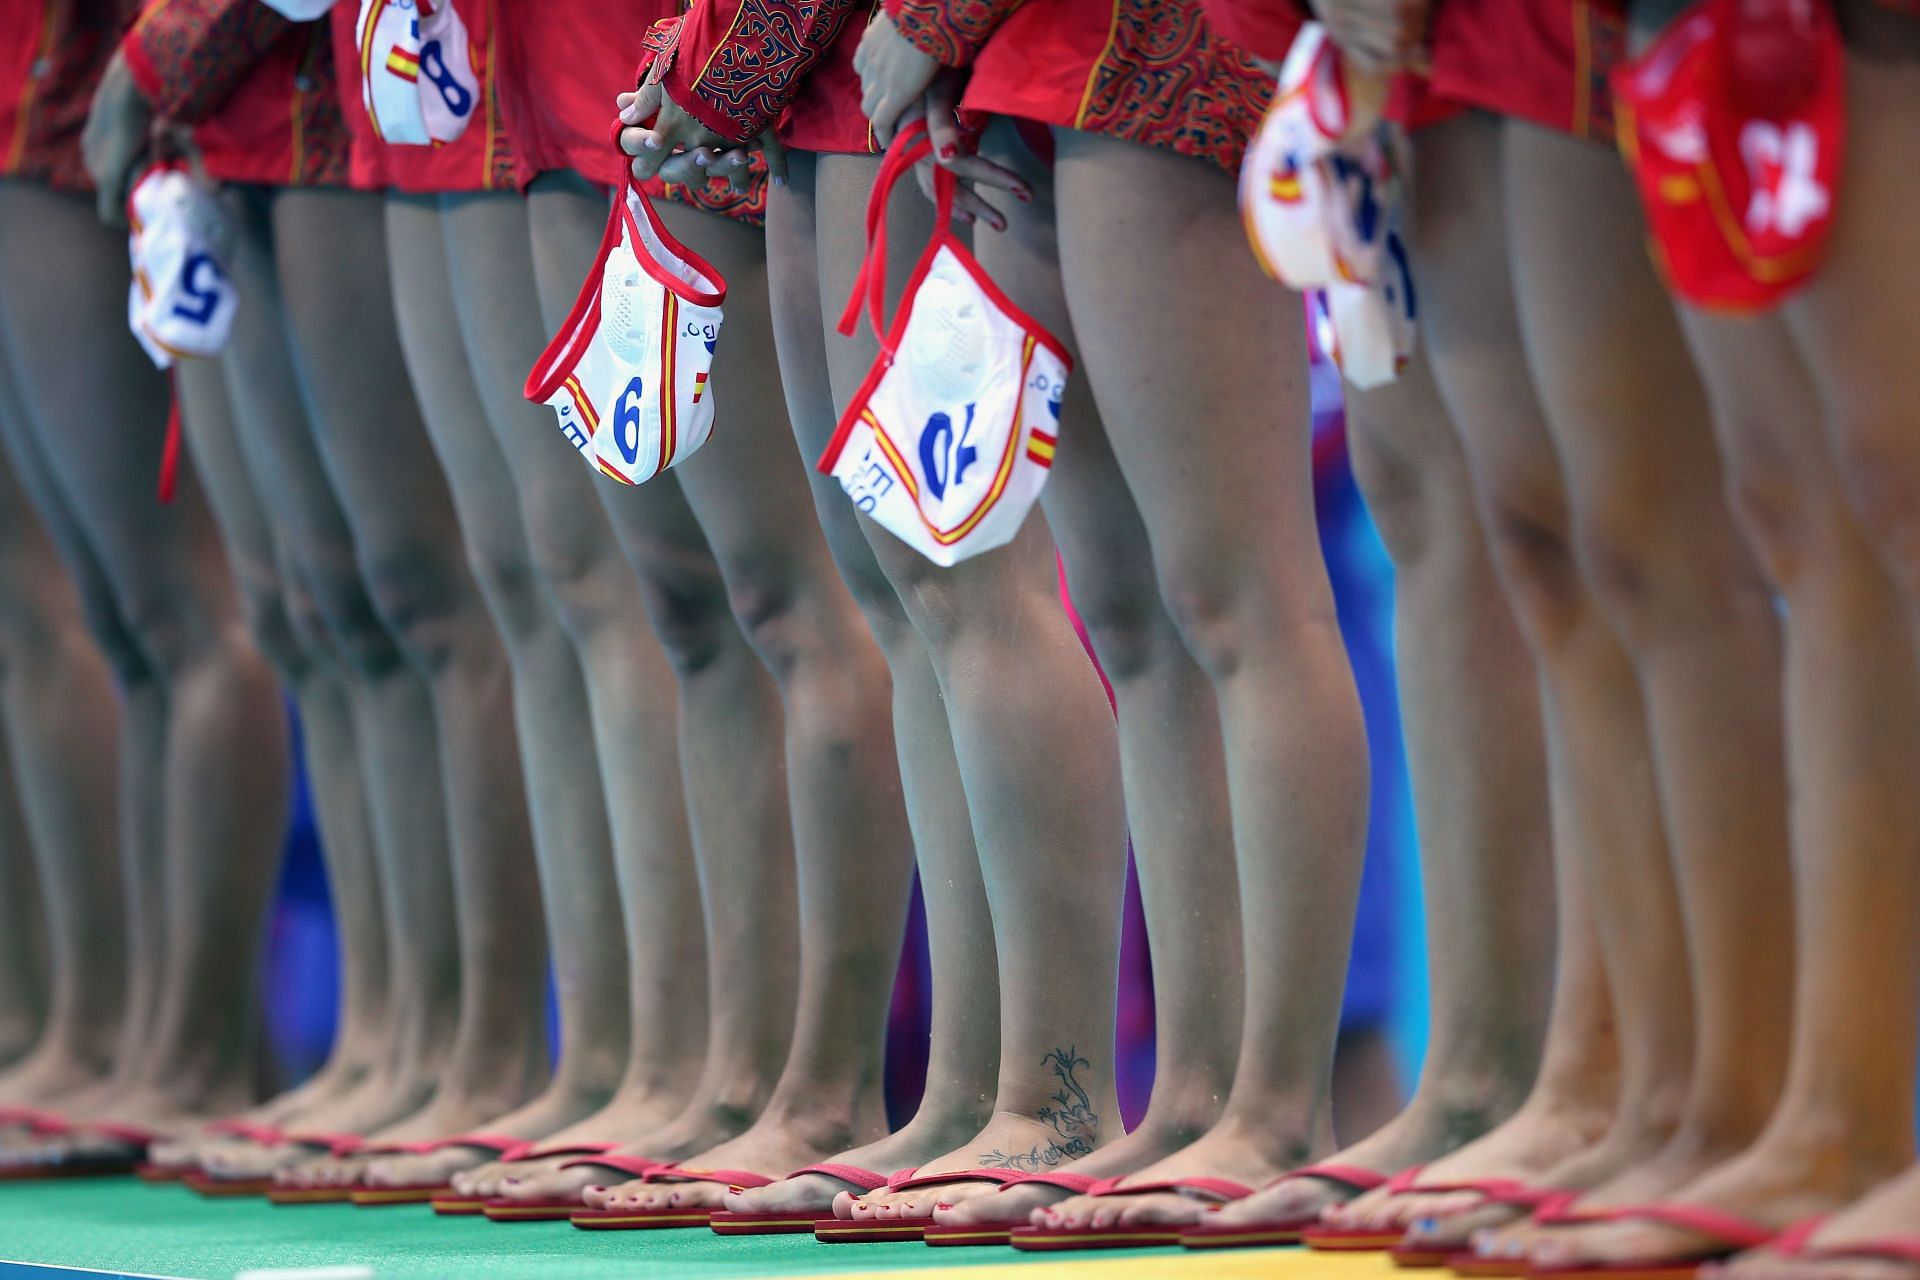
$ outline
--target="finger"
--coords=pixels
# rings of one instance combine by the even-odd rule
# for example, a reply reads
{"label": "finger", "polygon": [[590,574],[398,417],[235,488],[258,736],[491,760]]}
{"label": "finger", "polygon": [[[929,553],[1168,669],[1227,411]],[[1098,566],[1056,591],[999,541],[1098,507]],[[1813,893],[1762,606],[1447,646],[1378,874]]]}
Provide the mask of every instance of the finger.
{"label": "finger", "polygon": [[1005,191],[1024,203],[1031,203],[1033,195],[1030,185],[1016,172],[976,154],[960,154],[949,160],[942,160],[942,165],[970,184]]}
{"label": "finger", "polygon": [[787,184],[788,176],[787,161],[783,145],[778,138],[775,127],[769,126],[759,137],[760,148],[765,158],[770,181],[777,187],[783,187]]}
{"label": "finger", "polygon": [[639,124],[659,113],[663,92],[658,84],[643,85],[631,93],[623,93],[617,98],[620,108],[620,119],[626,124]]}
{"label": "finger", "polygon": [[958,81],[954,76],[940,75],[929,87],[924,97],[925,109],[930,142],[936,157],[943,162],[956,157],[967,148],[958,126],[955,108],[958,94]]}
{"label": "finger", "polygon": [[954,206],[957,211],[965,213],[999,232],[1007,230],[1007,220],[1000,211],[965,184],[959,184],[956,189]]}
{"label": "finger", "polygon": [[[927,163],[920,163],[915,166],[916,179],[924,196],[931,202],[938,201],[933,182],[935,167]],[[964,225],[971,225],[977,221],[976,216],[972,213],[955,205],[954,219]]]}
{"label": "finger", "polygon": [[698,187],[704,185],[708,175],[707,168],[696,166],[693,152],[681,152],[673,155],[658,167],[656,177],[665,182]]}

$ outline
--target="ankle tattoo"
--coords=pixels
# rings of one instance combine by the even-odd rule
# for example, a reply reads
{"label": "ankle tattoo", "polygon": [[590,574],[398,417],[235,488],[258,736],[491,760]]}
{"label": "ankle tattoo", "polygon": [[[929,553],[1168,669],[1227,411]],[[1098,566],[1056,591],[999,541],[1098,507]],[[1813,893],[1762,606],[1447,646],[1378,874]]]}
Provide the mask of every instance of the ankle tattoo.
{"label": "ankle tattoo", "polygon": [[979,1167],[1007,1169],[1018,1172],[1040,1172],[1091,1154],[1098,1133],[1099,1117],[1091,1105],[1090,1097],[1077,1078],[1078,1069],[1090,1067],[1090,1062],[1077,1056],[1075,1048],[1056,1049],[1043,1057],[1041,1065],[1051,1068],[1060,1086],[1053,1096],[1054,1105],[1040,1107],[1034,1115],[1053,1129],[1057,1137],[1043,1145],[1037,1144],[1025,1152],[1009,1153],[997,1148],[978,1157]]}

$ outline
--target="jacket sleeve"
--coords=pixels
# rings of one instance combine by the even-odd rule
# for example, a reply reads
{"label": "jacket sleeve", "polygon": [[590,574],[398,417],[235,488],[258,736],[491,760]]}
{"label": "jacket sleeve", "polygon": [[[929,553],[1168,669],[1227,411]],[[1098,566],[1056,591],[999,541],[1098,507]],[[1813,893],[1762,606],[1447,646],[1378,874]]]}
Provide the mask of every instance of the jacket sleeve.
{"label": "jacket sleeve", "polygon": [[659,55],[666,65],[660,81],[669,97],[710,129],[733,142],[745,142],[778,118],[812,67],[838,36],[851,13],[863,7],[855,0],[698,0],[681,22],[674,47]]}
{"label": "jacket sleeve", "polygon": [[134,82],[159,115],[190,125],[206,119],[245,77],[260,57],[297,25],[257,0],[149,0],[120,45]]}
{"label": "jacket sleeve", "polygon": [[1025,0],[886,0],[886,10],[902,34],[922,52],[944,65],[956,67],[970,65],[993,32]]}

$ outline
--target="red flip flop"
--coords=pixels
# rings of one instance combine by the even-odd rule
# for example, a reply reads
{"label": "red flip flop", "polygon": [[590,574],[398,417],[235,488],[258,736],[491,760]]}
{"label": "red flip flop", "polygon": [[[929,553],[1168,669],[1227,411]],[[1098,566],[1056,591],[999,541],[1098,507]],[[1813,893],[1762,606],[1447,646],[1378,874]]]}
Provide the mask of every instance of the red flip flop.
{"label": "red flip flop", "polygon": [[[280,1184],[276,1182],[265,1194],[269,1202],[279,1206],[297,1206],[330,1203],[344,1203],[349,1201],[353,1187],[297,1187]],[[284,1137],[286,1142],[324,1148],[328,1156],[342,1156],[364,1151],[367,1145],[360,1135],[322,1132],[287,1133]]]}
{"label": "red flip flop", "polygon": [[[215,1122],[204,1127],[204,1133],[214,1136],[238,1138],[264,1145],[274,1145],[284,1140],[285,1134],[279,1128],[238,1119],[230,1119]],[[156,1184],[190,1180],[191,1175],[202,1170],[197,1163],[162,1164],[149,1162],[138,1165],[134,1171],[136,1176],[145,1182]]]}
{"label": "red flip flop", "polygon": [[[1298,1244],[1303,1232],[1320,1221],[1316,1215],[1312,1218],[1241,1224],[1219,1224],[1203,1223],[1187,1227],[1179,1233],[1179,1244],[1190,1249],[1263,1247]],[[1268,1188],[1298,1177],[1314,1177],[1352,1187],[1357,1195],[1388,1185],[1392,1179],[1375,1171],[1352,1165],[1324,1163],[1299,1168],[1268,1184]]]}
{"label": "red flip flop", "polygon": [[180,1179],[189,1189],[206,1198],[244,1198],[264,1195],[275,1186],[272,1175],[228,1179],[218,1178],[197,1169],[186,1173]]}
{"label": "red flip flop", "polygon": [[39,1136],[54,1136],[68,1131],[75,1126],[68,1118],[58,1113],[30,1107],[0,1108],[0,1128],[24,1128]]}
{"label": "red flip flop", "polygon": [[[1155,1247],[1180,1244],[1185,1226],[1171,1224],[1136,1227],[1097,1228],[1021,1227],[1010,1232],[1009,1244],[1022,1251],[1070,1251],[1092,1249]],[[1195,1177],[1126,1185],[1121,1177],[1100,1180],[1084,1194],[1099,1197],[1197,1191],[1223,1202],[1242,1199],[1254,1194],[1254,1188],[1226,1179]]]}
{"label": "red flip flop", "polygon": [[[576,1228],[596,1230],[677,1229],[708,1226],[713,1211],[705,1208],[650,1210],[592,1210],[576,1207],[569,1219]],[[676,1165],[661,1165],[641,1175],[641,1181],[709,1183],[750,1188],[771,1185],[776,1179],[753,1171],[721,1169],[691,1169]]]}
{"label": "red flip flop", "polygon": [[1814,1223],[1803,1223],[1782,1232],[1738,1216],[1699,1206],[1655,1202],[1587,1214],[1586,1221],[1635,1221],[1659,1223],[1702,1238],[1707,1243],[1689,1258],[1601,1264],[1578,1264],[1567,1267],[1528,1266],[1525,1275],[1556,1280],[1693,1280],[1702,1265],[1781,1240],[1791,1245],[1811,1234]]}
{"label": "red flip flop", "polygon": [[[1462,1212],[1469,1212],[1487,1205],[1504,1205],[1527,1210],[1529,1216],[1542,1225],[1566,1225],[1585,1220],[1585,1216],[1568,1212],[1579,1193],[1540,1188],[1516,1179],[1486,1178],[1419,1186],[1417,1190],[1423,1193],[1469,1192],[1482,1195],[1481,1204]],[[1407,1269],[1451,1268],[1458,1259],[1469,1266],[1476,1255],[1455,1248],[1403,1240],[1388,1252],[1395,1265]]]}
{"label": "red flip flop", "polygon": [[[912,1218],[874,1219],[824,1219],[815,1227],[814,1236],[818,1242],[838,1244],[884,1243],[922,1240],[927,1228],[936,1225],[929,1215]],[[1002,1168],[977,1168],[941,1174],[909,1176],[889,1185],[891,1190],[903,1190],[968,1181],[984,1181],[1002,1185],[1022,1179],[1026,1175]]]}
{"label": "red flip flop", "polygon": [[[666,1167],[659,1162],[644,1158],[613,1155],[618,1143],[582,1143],[545,1147],[531,1146],[513,1159],[526,1160],[566,1156],[580,1156],[563,1163],[562,1169],[581,1167],[605,1167],[639,1177]],[[482,1202],[480,1210],[490,1221],[500,1223],[567,1220],[574,1214],[586,1211],[586,1206],[577,1193],[571,1197],[551,1197],[535,1200],[506,1197],[493,1197]]]}
{"label": "red flip flop", "polygon": [[[824,1214],[807,1210],[746,1212],[713,1211],[708,1222],[714,1234],[733,1236],[782,1234],[811,1234],[822,1224],[831,1225],[837,1221],[830,1211]],[[896,1181],[911,1177],[915,1170],[902,1170],[889,1177],[872,1170],[852,1165],[824,1162],[807,1166],[788,1175],[782,1181],[809,1175],[822,1175],[842,1181],[864,1193],[891,1185]]]}
{"label": "red flip flop", "polygon": [[[1343,1252],[1372,1252],[1389,1250],[1404,1238],[1405,1229],[1390,1231],[1373,1228],[1345,1228],[1330,1226],[1317,1222],[1302,1225],[1299,1236],[1301,1242],[1316,1251]],[[1427,1188],[1415,1186],[1424,1169],[1424,1165],[1415,1165],[1375,1184],[1391,1194],[1402,1194]]]}
{"label": "red flip flop", "polygon": [[[451,1192],[451,1185],[444,1180],[433,1183],[419,1183],[385,1186],[356,1186],[350,1193],[349,1200],[358,1207],[383,1207],[397,1205],[428,1203]],[[391,1149],[394,1154],[429,1154],[455,1146],[464,1146],[493,1151],[496,1159],[518,1159],[518,1153],[532,1145],[524,1140],[507,1136],[476,1133],[446,1139],[409,1144]]]}
{"label": "red flip flop", "polygon": [[[934,1223],[924,1228],[923,1239],[927,1245],[937,1247],[958,1247],[1008,1245],[1016,1224],[991,1224],[945,1225]],[[1057,1187],[1074,1195],[1087,1194],[1100,1181],[1092,1176],[1067,1171],[1020,1175],[1001,1184],[1000,1192],[1014,1186],[1041,1184]]]}

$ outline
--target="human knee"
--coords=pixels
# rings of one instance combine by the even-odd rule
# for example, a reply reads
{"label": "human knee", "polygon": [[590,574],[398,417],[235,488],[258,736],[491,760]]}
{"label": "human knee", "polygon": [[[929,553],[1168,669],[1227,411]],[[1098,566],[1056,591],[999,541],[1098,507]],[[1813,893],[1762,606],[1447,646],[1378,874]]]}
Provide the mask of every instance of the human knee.
{"label": "human knee", "polygon": [[241,598],[242,619],[256,647],[283,677],[294,680],[304,671],[308,663],[306,647],[298,639],[289,615],[284,594],[277,583],[250,583],[243,587]]}
{"label": "human knee", "polygon": [[1920,598],[1920,446],[1915,445],[1911,418],[1893,413],[1885,423],[1852,423],[1843,425],[1845,479],[1859,522],[1891,575],[1910,598]]}
{"label": "human knee", "polygon": [[518,643],[534,636],[553,624],[551,607],[542,592],[541,577],[527,548],[519,545],[489,545],[473,539],[468,545],[467,566],[492,616],[508,643]]}
{"label": "human knee", "polygon": [[407,660],[395,636],[375,604],[357,564],[350,559],[329,565],[314,566],[303,573],[303,589],[294,596],[300,606],[309,606],[342,662],[352,671],[367,679],[383,679],[407,669]]}
{"label": "human knee", "polygon": [[778,564],[763,561],[734,567],[728,575],[727,590],[730,609],[749,645],[778,682],[784,683],[810,648],[807,623],[800,608],[801,589],[793,571]]}
{"label": "human knee", "polygon": [[403,549],[371,560],[364,566],[364,583],[372,608],[403,656],[418,668],[431,673],[442,669],[454,658],[464,614],[462,570],[444,557]]}
{"label": "human knee", "polygon": [[1497,491],[1484,496],[1482,518],[1491,554],[1518,618],[1539,642],[1550,645],[1570,634],[1584,618],[1586,600],[1565,515],[1559,503],[1542,501],[1516,491]]}
{"label": "human knee", "polygon": [[1223,558],[1198,554],[1162,557],[1158,567],[1160,598],[1187,652],[1209,677],[1219,681],[1238,671],[1254,639],[1255,613],[1251,596],[1257,588],[1251,567]]}
{"label": "human knee", "polygon": [[1430,513],[1432,472],[1372,433],[1355,431],[1348,436],[1353,477],[1385,547],[1396,566],[1416,559],[1430,543],[1434,524]]}
{"label": "human knee", "polygon": [[677,676],[683,679],[700,674],[714,665],[726,648],[729,629],[738,631],[729,608],[726,585],[720,581],[717,569],[704,572],[644,572],[640,579],[641,595],[654,632]]}
{"label": "human knee", "polygon": [[1160,598],[1158,588],[1150,574],[1138,572],[1144,565],[1115,562],[1089,565],[1069,564],[1068,575],[1070,599],[1086,630],[1089,643],[1109,679],[1118,685],[1148,674],[1170,652],[1180,649],[1182,640]]}
{"label": "human knee", "polygon": [[1783,450],[1775,447],[1764,424],[1742,424],[1731,435],[1740,442],[1727,456],[1723,477],[1727,505],[1749,551],[1769,581],[1778,588],[1792,581],[1806,561],[1813,533],[1807,486],[1820,480],[1817,472],[1810,474]]}

